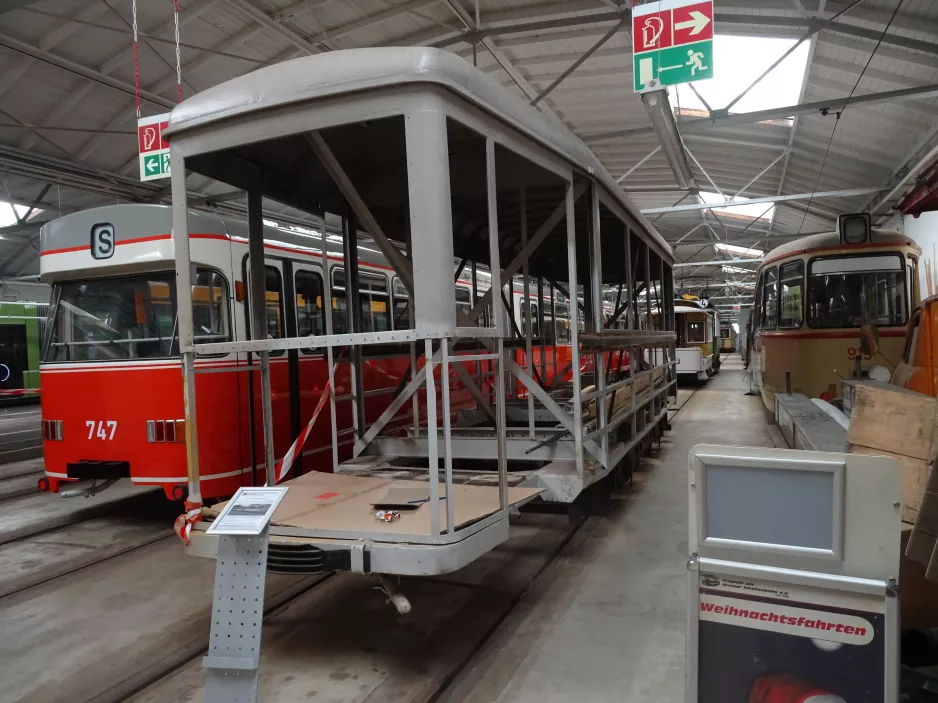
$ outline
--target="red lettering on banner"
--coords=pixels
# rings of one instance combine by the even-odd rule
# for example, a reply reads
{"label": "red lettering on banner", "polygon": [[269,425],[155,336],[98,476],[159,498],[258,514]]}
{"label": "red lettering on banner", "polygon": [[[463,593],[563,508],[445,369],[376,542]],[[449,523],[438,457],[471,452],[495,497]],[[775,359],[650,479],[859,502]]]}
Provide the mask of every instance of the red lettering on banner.
{"label": "red lettering on banner", "polygon": [[655,13],[651,13],[637,16],[633,15],[633,35],[634,53],[669,47],[673,45],[672,30],[672,10],[666,10]]}
{"label": "red lettering on banner", "polygon": [[704,2],[673,9],[673,33],[672,38],[674,46],[700,41],[713,39],[713,2]]}

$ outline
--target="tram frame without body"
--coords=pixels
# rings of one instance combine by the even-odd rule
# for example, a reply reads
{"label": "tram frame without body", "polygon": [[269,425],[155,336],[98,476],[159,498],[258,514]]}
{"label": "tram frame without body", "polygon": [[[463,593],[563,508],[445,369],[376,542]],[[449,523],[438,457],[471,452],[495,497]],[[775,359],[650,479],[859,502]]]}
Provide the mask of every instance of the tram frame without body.
{"label": "tram frame without body", "polygon": [[[836,232],[813,235],[781,245],[772,251],[759,268],[751,325],[753,383],[760,388],[765,407],[773,413],[776,392],[793,392],[834,402],[841,398],[843,378],[873,376],[886,381],[902,359],[909,318],[920,299],[918,267],[922,251],[908,236],[896,231],[872,228],[870,215],[862,213],[840,216]],[[877,353],[864,356],[861,341],[863,327],[874,328],[879,340]]]}
{"label": "tram frame without body", "polygon": [[[331,470],[343,477],[414,476],[427,486],[427,502],[417,512],[428,520],[419,530],[406,520],[397,529],[366,523],[363,528],[271,525],[272,550],[294,546],[297,538],[318,549],[348,551],[350,541],[368,553],[367,567],[358,559],[351,568],[386,573],[436,573],[456,569],[507,538],[509,501],[513,486],[537,487],[549,500],[569,502],[593,484],[626,467],[666,427],[674,341],[670,248],[626,197],[591,152],[563,126],[525,104],[455,55],[432,49],[394,48],[339,51],[281,63],[219,85],[182,103],[173,112],[165,135],[171,144],[174,258],[183,390],[189,511],[200,507],[208,464],[203,445],[216,431],[203,408],[212,406],[200,361],[222,355],[245,354],[257,362],[233,372],[256,377],[259,411],[257,454],[268,484],[277,483],[281,464],[272,408],[272,356],[311,348],[324,357],[332,437],[340,431],[336,404],[349,403],[353,459],[342,462],[333,441]],[[268,198],[312,218],[341,213],[342,249],[351,299],[360,288],[362,247],[354,232],[363,229],[408,293],[412,328],[374,331],[361,326],[361,305],[349,304],[349,332],[337,331],[331,305],[323,306],[324,334],[211,341],[197,337],[193,317],[193,267],[199,242],[187,204],[186,173],[203,175],[247,193],[247,257],[240,282],[251,305],[251,329],[265,329],[263,206]],[[547,383],[544,354],[535,354],[531,315],[523,316],[523,333],[504,310],[512,305],[502,288],[517,275],[526,290],[534,280],[548,281],[573,306],[581,307],[585,329],[569,324],[571,354],[568,383]],[[403,365],[393,400],[377,418],[364,413],[362,399],[374,390],[366,361],[399,358]],[[488,269],[491,284],[467,312],[456,304],[452,261],[462,270]],[[638,281],[645,289],[663,292],[664,330],[639,330]],[[456,520],[465,506],[456,485],[489,490],[489,510],[465,523]],[[192,552],[211,557],[213,548],[200,523],[192,534]],[[603,301],[604,287],[617,287],[620,303],[607,319]],[[454,391],[472,396],[473,413],[457,413]],[[649,348],[667,349],[661,364],[639,365]],[[348,386],[338,396],[337,369],[347,367]],[[390,422],[412,404],[405,427]],[[323,277],[323,300],[332,299],[330,276]],[[288,396],[304,391],[291,380]],[[645,295],[646,320],[652,300]],[[613,329],[623,319],[628,329]]]}

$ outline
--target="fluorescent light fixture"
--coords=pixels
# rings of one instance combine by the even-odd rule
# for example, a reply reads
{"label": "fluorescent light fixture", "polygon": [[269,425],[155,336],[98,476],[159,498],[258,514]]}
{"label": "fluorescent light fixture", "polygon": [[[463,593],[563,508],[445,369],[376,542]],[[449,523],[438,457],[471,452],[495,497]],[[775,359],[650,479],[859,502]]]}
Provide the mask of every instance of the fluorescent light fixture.
{"label": "fluorescent light fixture", "polygon": [[725,273],[754,273],[754,270],[733,266],[727,265],[723,265],[721,270]]}
{"label": "fluorescent light fixture", "polygon": [[663,89],[641,94],[641,98],[664,154],[674,174],[678,186],[683,189],[688,189],[691,185],[693,179],[680,136],[677,129],[673,112],[669,102],[667,90]]}
{"label": "fluorescent light fixture", "polygon": [[716,243],[712,246],[717,250],[745,257],[759,258],[763,256],[765,252],[762,250],[744,247],[736,245],[723,243]]}

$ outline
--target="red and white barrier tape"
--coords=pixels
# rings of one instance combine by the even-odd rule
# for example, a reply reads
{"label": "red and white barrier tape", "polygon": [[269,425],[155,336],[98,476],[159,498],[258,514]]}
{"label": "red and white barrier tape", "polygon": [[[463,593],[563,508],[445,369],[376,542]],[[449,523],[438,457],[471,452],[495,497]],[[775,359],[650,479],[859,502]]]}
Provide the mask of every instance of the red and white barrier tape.
{"label": "red and white barrier tape", "polygon": [[186,512],[178,517],[174,523],[174,530],[187,547],[188,546],[193,525],[198,522],[201,516],[202,503],[196,503],[187,499],[184,504]]}
{"label": "red and white barrier tape", "polygon": [[312,416],[307,425],[294,442],[281,460],[277,464],[275,468],[275,482],[279,483],[290,470],[297,454],[301,450],[311,433],[314,426],[330,395],[330,383],[327,381]]}
{"label": "red and white barrier tape", "polygon": [[0,390],[0,396],[17,396],[33,394],[37,395],[41,394],[39,389],[11,389],[9,390]]}

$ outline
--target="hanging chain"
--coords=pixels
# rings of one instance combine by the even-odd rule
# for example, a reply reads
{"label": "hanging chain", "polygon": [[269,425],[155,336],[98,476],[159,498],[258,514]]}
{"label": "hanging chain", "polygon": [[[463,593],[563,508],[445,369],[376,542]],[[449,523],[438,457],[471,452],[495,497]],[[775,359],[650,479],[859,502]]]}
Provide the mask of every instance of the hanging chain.
{"label": "hanging chain", "polygon": [[133,27],[133,55],[134,67],[135,89],[135,95],[136,115],[138,119],[141,117],[140,78],[139,69],[138,32],[137,5],[136,0],[132,0]]}
{"label": "hanging chain", "polygon": [[177,76],[177,101],[182,102],[183,96],[182,73],[181,68],[180,45],[179,12],[179,5],[178,0],[173,0],[174,8],[175,38],[176,78]]}

